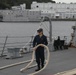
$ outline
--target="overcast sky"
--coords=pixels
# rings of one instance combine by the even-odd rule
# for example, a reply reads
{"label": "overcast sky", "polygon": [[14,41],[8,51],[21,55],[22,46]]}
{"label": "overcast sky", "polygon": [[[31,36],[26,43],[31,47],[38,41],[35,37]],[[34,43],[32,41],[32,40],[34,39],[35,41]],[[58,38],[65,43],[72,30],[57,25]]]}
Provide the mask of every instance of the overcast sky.
{"label": "overcast sky", "polygon": [[55,0],[53,1],[59,2],[63,2],[67,3],[74,2],[72,3],[76,2],[76,0]]}

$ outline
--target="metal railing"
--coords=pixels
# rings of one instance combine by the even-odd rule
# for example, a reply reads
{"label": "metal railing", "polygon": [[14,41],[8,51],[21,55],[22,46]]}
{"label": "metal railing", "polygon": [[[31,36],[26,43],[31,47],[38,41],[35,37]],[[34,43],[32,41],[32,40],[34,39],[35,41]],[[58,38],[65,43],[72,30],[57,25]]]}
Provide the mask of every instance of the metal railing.
{"label": "metal railing", "polygon": [[[33,38],[35,36],[0,36],[0,56],[4,56],[4,53],[6,53],[8,48],[21,48],[19,49],[23,48],[23,46],[27,47],[28,49],[28,51],[29,53],[32,46]],[[28,43],[29,38],[30,40]]]}
{"label": "metal railing", "polygon": [[[0,56],[4,56],[5,53],[7,53],[7,50],[8,48],[20,48],[20,49],[23,49],[23,48],[26,49],[26,52],[31,52],[31,48],[32,48],[33,37],[34,38],[34,36],[0,36]],[[52,38],[52,42],[53,42],[54,38]],[[48,38],[48,42],[49,42],[49,37],[47,37]],[[64,36],[61,36],[61,37],[64,37]],[[66,36],[68,38],[68,36]],[[55,38],[57,38],[55,37]],[[29,39],[31,39],[29,40]],[[28,42],[29,41],[29,42]]]}

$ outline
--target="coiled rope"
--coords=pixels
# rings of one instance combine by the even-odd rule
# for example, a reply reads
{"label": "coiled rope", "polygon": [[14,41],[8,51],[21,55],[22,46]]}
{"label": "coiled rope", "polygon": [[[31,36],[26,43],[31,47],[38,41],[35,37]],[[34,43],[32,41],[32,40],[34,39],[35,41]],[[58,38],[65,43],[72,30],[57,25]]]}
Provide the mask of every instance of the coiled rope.
{"label": "coiled rope", "polygon": [[[35,50],[33,50],[33,54],[32,54],[32,60],[27,60],[28,61],[18,62],[18,63],[14,63],[14,64],[7,65],[2,67],[0,67],[0,70],[6,69],[6,68],[10,68],[10,67],[17,66],[17,65],[21,65],[21,64],[29,63],[25,68],[23,68],[20,70],[21,72],[27,69],[29,69],[32,68],[38,65],[37,64],[30,66],[33,62],[36,59],[34,58],[35,56],[34,56],[35,55]],[[49,55],[47,57],[46,63],[45,66],[41,70],[38,71],[27,75],[34,75],[39,73],[44,70],[47,66],[49,62],[49,58],[50,58],[50,52],[49,52],[49,48],[46,45],[40,44],[36,46],[34,49],[37,49],[39,46],[43,46],[44,48],[46,48],[47,51],[47,55]],[[30,63],[29,62],[30,62]]]}
{"label": "coiled rope", "polygon": [[[47,52],[47,56],[48,54],[45,66],[40,70],[36,72],[35,72],[27,75],[34,75],[39,73],[44,70],[47,66],[49,62],[50,54],[49,49],[46,45],[41,44],[37,45],[34,49],[36,49],[40,46],[44,47],[45,49],[46,47]],[[35,50],[33,50],[32,59],[30,63],[25,67],[20,70],[22,72],[29,68],[29,66],[33,63],[34,59],[35,55],[34,57],[35,54]],[[32,66],[31,65],[31,67],[32,67]]]}

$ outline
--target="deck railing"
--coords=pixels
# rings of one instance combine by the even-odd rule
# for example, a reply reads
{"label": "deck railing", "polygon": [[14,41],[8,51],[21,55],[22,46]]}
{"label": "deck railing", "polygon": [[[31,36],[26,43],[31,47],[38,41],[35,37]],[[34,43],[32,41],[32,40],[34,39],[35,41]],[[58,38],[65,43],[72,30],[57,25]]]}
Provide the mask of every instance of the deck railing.
{"label": "deck railing", "polygon": [[[0,36],[0,56],[3,56],[6,52],[7,54],[7,49],[10,48],[18,48],[23,49],[24,48],[25,50],[25,47],[27,52],[31,52],[32,44],[34,36]],[[48,39],[49,40],[49,37],[47,37]],[[53,37],[52,42],[54,39]],[[67,38],[69,37],[67,36],[66,36]],[[65,36],[60,36],[63,37]],[[56,38],[56,37],[55,36],[55,38]],[[48,42],[49,42],[50,41],[48,41]]]}
{"label": "deck railing", "polygon": [[[34,36],[0,36],[0,56],[3,56],[6,53],[8,48],[20,48],[20,49],[23,48],[24,45],[26,47],[28,48],[28,52],[30,52],[32,46],[33,38]],[[29,43],[28,40],[29,40]],[[30,40],[29,39],[30,39]]]}

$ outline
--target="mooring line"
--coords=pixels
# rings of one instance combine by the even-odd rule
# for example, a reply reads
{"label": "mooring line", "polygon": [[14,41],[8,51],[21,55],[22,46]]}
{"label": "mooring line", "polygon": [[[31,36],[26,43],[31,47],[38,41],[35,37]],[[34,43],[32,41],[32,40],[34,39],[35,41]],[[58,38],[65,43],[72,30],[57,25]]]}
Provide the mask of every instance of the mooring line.
{"label": "mooring line", "polygon": [[[40,44],[36,46],[35,49],[36,49],[40,46],[42,46],[46,48],[48,54],[45,66],[40,70],[36,72],[29,74],[27,75],[34,75],[39,73],[44,70],[47,66],[49,62],[50,54],[49,50],[47,46],[42,44]],[[28,67],[29,69],[29,66],[33,63],[35,52],[35,50],[33,50],[32,59],[30,63],[25,67],[19,70],[22,72],[26,70]],[[32,66],[31,65],[31,67],[32,67]]]}
{"label": "mooring line", "polygon": [[[28,63],[29,63],[27,66],[19,70],[22,72],[26,70],[27,69],[33,68],[33,67],[37,66],[37,64],[30,66],[35,60],[34,56],[35,58],[35,50],[33,50],[32,59],[30,60],[20,62],[8,65],[1,67],[0,66],[0,70],[1,70],[12,67],[23,64]],[[48,56],[47,55],[47,60],[45,60],[46,62],[44,68],[43,68],[40,70],[36,72],[29,74],[27,75],[34,75],[39,73],[44,70],[47,66],[49,62],[50,54],[49,50],[47,46],[42,44],[40,44],[36,46],[35,49],[36,49],[40,46],[44,47],[45,48],[46,48]]]}
{"label": "mooring line", "polygon": [[8,68],[19,65],[27,63],[28,63],[32,60],[26,60],[28,61],[24,61],[12,64],[1,67],[0,66],[0,70],[2,70]]}

